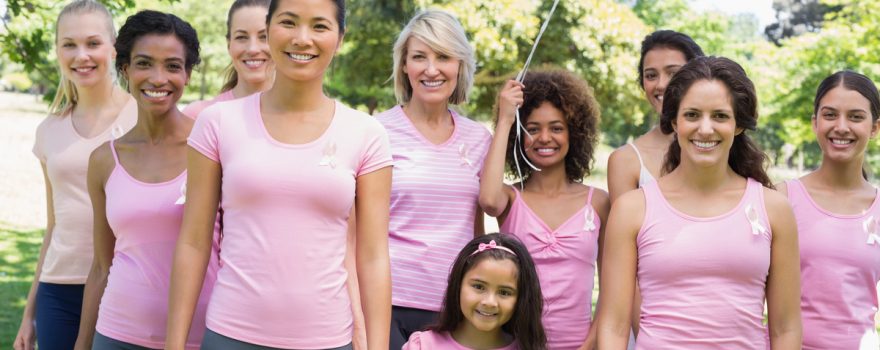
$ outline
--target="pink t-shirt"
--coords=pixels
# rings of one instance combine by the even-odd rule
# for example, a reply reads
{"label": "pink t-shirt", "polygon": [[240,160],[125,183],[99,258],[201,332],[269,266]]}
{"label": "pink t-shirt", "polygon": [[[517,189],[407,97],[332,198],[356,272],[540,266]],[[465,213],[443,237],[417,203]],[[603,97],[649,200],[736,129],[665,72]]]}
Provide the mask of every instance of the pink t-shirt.
{"label": "pink t-shirt", "polygon": [[219,102],[228,101],[235,99],[235,98],[231,90],[228,90],[218,95],[212,99],[208,100],[195,101],[187,105],[181,112],[193,119],[197,118],[198,115],[206,108]]}
{"label": "pink t-shirt", "polygon": [[386,132],[373,118],[337,102],[334,115],[327,130],[315,140],[304,144],[285,144],[273,139],[265,128],[260,110],[260,94],[220,103],[205,109],[197,120],[189,140],[189,146],[221,165],[223,222],[222,265],[210,302],[206,327],[222,335],[246,342],[270,347],[304,349],[336,348],[351,342],[352,313],[346,286],[347,273],[342,264],[346,250],[347,219],[354,202],[357,177],[390,166],[392,162]]}
{"label": "pink t-shirt", "polygon": [[[455,341],[448,332],[423,331],[421,332],[416,332],[411,335],[407,343],[403,346],[401,350],[473,350],[473,349],[463,346]],[[518,348],[515,342],[510,344],[495,350],[517,350]]]}
{"label": "pink t-shirt", "polygon": [[643,188],[646,200],[645,218],[637,238],[638,263],[637,276],[642,299],[636,349],[769,349],[763,318],[766,285],[770,266],[771,234],[764,204],[762,185],[748,178],[748,184],[740,203],[732,210],[716,217],[693,217],[680,212],[667,203],[656,182],[648,182]]}
{"label": "pink t-shirt", "polygon": [[389,226],[389,244],[392,280],[392,305],[435,311],[440,310],[451,264],[461,248],[473,238],[475,214],[478,204],[480,171],[491,140],[491,135],[485,127],[450,110],[455,128],[451,137],[444,143],[437,145],[430,142],[417,130],[399,105],[375,117],[388,131],[394,163]]}
{"label": "pink t-shirt", "polygon": [[505,221],[500,228],[501,232],[515,235],[525,244],[535,263],[538,273],[544,305],[542,321],[548,339],[547,344],[549,349],[559,350],[578,349],[587,338],[591,322],[592,308],[592,295],[598,250],[598,239],[601,222],[591,203],[594,188],[590,188],[587,200],[582,209],[578,211],[557,228],[553,230],[527,206],[517,188],[513,187],[516,194]]}
{"label": "pink t-shirt", "polygon": [[40,282],[62,284],[85,284],[93,258],[93,212],[87,188],[87,173],[89,158],[93,150],[108,140],[121,136],[127,132],[137,123],[137,105],[134,99],[129,99],[113,123],[105,130],[96,136],[89,138],[82,137],[74,128],[71,116],[49,116],[38,126],[33,152],[40,161],[45,164],[48,178],[51,185],[55,224],[45,257],[40,276]]}
{"label": "pink t-shirt", "polygon": [[[113,258],[107,283],[100,305],[96,330],[103,335],[121,341],[150,348],[163,348],[165,344],[169,286],[174,252],[182,220],[185,197],[186,171],[170,181],[158,183],[144,183],[131,176],[119,162],[115,149],[111,140],[111,149],[116,165],[105,183],[106,203],[106,217],[116,239]],[[215,230],[215,248],[211,255],[203,286],[187,342],[187,349],[198,349],[205,330],[205,313],[218,268],[216,245],[218,235]]]}
{"label": "pink t-shirt", "polygon": [[794,211],[798,226],[801,261],[803,341],[803,349],[878,349],[880,343],[874,324],[874,318],[878,310],[877,285],[880,280],[880,232],[878,222],[880,216],[879,193],[870,208],[862,214],[854,215],[835,214],[821,208],[813,200],[800,180],[787,181],[788,197]]}

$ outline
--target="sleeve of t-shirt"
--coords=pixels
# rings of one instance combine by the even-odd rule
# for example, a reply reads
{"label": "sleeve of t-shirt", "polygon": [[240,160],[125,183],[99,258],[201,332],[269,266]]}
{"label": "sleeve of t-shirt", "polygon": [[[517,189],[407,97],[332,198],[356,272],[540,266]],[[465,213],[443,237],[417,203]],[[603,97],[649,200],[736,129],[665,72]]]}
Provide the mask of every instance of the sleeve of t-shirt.
{"label": "sleeve of t-shirt", "polygon": [[421,334],[424,332],[414,332],[409,338],[407,342],[403,346],[400,350],[419,350],[423,349],[421,342]]}
{"label": "sleeve of t-shirt", "polygon": [[[44,129],[47,122],[47,120],[42,121],[36,129],[35,136],[35,141],[32,149],[32,153],[39,159],[41,163],[46,163],[46,157],[44,147],[46,141],[45,137],[46,137]],[[48,116],[47,119],[54,117],[52,116]]]}
{"label": "sleeve of t-shirt", "polygon": [[185,107],[182,112],[184,114],[192,119],[196,119],[200,113],[204,110],[207,101],[194,101]]}
{"label": "sleeve of t-shirt", "polygon": [[364,140],[365,146],[357,172],[357,176],[364,175],[388,166],[391,166],[393,162],[390,149],[390,142],[386,131],[382,125],[371,117],[365,117],[370,119],[365,123],[364,131],[366,134]]}
{"label": "sleeve of t-shirt", "polygon": [[188,140],[188,145],[203,155],[216,162],[220,163],[219,134],[221,112],[212,106],[203,111],[195,121],[194,125]]}
{"label": "sleeve of t-shirt", "polygon": [[477,174],[477,178],[482,178],[483,166],[489,150],[492,139],[492,135],[486,128],[479,124],[479,129],[482,134],[480,148],[482,151],[478,162],[479,166]]}

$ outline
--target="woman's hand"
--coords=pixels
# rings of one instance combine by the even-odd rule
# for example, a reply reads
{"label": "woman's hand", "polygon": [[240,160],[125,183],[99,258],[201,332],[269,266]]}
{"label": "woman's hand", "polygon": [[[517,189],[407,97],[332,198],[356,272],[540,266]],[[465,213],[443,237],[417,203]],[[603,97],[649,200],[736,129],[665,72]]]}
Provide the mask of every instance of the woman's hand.
{"label": "woman's hand", "polygon": [[498,123],[506,123],[511,124],[514,122],[516,115],[516,111],[523,102],[524,98],[523,90],[524,86],[523,84],[514,80],[508,80],[505,84],[500,93],[498,103],[499,107],[498,114]]}

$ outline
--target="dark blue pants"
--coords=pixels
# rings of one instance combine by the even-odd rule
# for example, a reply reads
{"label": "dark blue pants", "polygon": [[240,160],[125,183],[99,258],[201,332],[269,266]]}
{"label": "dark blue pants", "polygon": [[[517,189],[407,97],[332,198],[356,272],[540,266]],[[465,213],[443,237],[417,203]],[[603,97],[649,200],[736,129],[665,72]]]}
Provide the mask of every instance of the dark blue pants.
{"label": "dark blue pants", "polygon": [[439,313],[431,311],[413,308],[396,306],[392,306],[392,317],[390,331],[390,350],[400,350],[407,341],[411,334],[415,332],[424,330],[428,327],[433,325],[438,321]]}
{"label": "dark blue pants", "polygon": [[82,304],[83,299],[84,285],[72,285],[45,283],[40,281],[36,295],[36,311],[35,315],[37,342],[39,350],[69,350],[74,347],[79,329]]}

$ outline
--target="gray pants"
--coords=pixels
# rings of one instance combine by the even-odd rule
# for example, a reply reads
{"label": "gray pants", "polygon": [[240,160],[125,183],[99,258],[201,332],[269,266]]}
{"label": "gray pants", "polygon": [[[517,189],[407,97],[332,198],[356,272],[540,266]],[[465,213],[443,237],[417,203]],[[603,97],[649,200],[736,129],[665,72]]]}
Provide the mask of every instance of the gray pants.
{"label": "gray pants", "polygon": [[[291,350],[289,349],[283,349],[264,346],[248,343],[224,336],[209,329],[206,329],[201,348],[201,350]],[[344,346],[326,350],[353,350],[353,346],[350,344]]]}
{"label": "gray pants", "polygon": [[101,334],[96,332],[94,336],[93,341],[92,350],[155,350],[150,348],[149,348],[124,342],[107,337]]}

